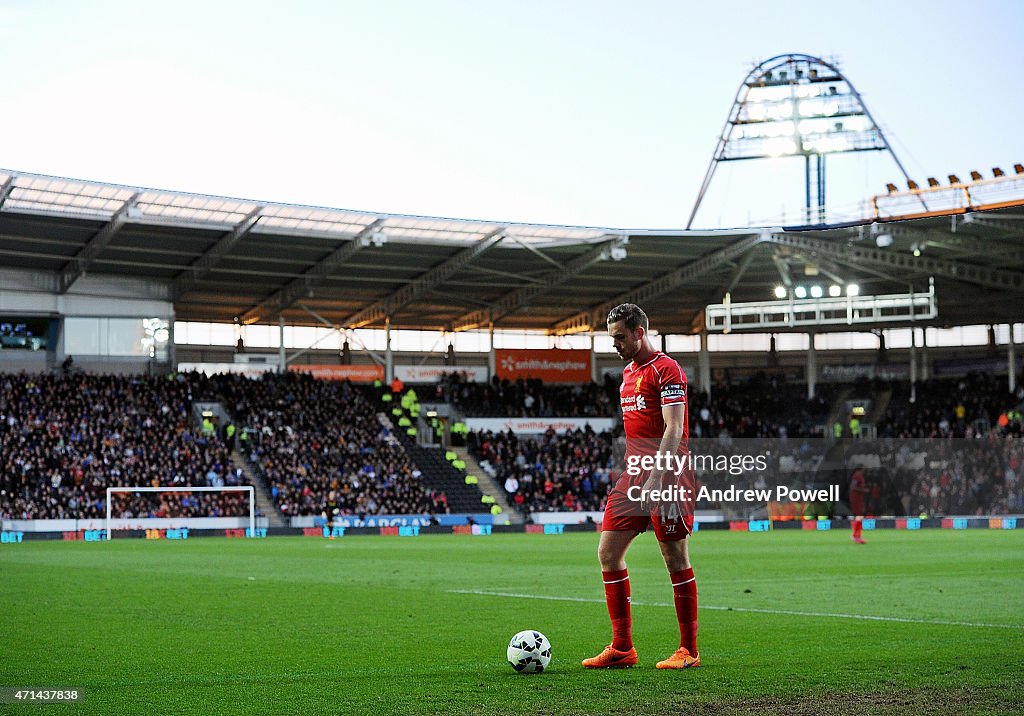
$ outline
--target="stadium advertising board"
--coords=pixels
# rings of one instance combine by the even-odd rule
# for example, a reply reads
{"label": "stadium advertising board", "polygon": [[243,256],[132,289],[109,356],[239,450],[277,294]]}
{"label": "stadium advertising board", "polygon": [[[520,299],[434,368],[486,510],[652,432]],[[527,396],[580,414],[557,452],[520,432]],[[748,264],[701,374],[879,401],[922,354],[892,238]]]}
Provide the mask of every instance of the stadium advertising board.
{"label": "stadium advertising board", "polygon": [[587,350],[547,349],[495,349],[496,374],[499,378],[512,380],[532,378],[540,379],[547,383],[583,383],[590,382],[592,378],[591,366],[592,354]]}
{"label": "stadium advertising board", "polygon": [[308,373],[319,379],[328,380],[346,380],[359,383],[370,383],[376,380],[384,380],[384,367],[375,364],[363,365],[300,365],[292,364],[288,366],[290,372]]}
{"label": "stadium advertising board", "polygon": [[[431,525],[431,516],[424,514],[414,515],[368,515],[364,517],[353,515],[339,517],[330,522],[330,526],[347,528],[376,527],[426,527]],[[466,523],[468,518],[472,518],[474,522],[489,524],[493,521],[492,515],[484,513],[440,514],[436,516],[437,523],[443,526],[449,526]],[[289,523],[292,528],[322,528],[329,525],[327,520],[321,517],[311,516],[295,516],[290,519]]]}
{"label": "stadium advertising board", "polygon": [[486,382],[488,378],[488,371],[486,366],[429,366],[395,365],[395,376],[406,383],[433,383],[441,379],[444,375],[457,374],[462,378],[470,382]]}
{"label": "stadium advertising board", "polygon": [[557,434],[584,429],[588,425],[597,433],[611,429],[613,425],[613,418],[467,418],[466,423],[471,431],[484,430],[494,432],[504,432],[510,430],[517,434],[542,434],[553,428]]}
{"label": "stadium advertising board", "polygon": [[909,365],[900,363],[874,365],[870,364],[850,365],[823,365],[820,369],[819,380],[823,382],[852,382],[859,379],[904,380],[909,376]]}

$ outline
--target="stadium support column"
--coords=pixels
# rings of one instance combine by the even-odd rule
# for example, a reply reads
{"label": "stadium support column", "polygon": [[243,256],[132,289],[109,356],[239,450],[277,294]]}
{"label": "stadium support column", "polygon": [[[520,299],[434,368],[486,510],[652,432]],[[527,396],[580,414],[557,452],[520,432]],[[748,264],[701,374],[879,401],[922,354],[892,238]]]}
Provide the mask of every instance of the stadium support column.
{"label": "stadium support column", "polygon": [[385,382],[390,385],[394,378],[393,351],[392,347],[391,324],[390,316],[385,319],[385,337],[386,341],[385,362]]}
{"label": "stadium support column", "polygon": [[1014,323],[1008,324],[1008,343],[1007,347],[1008,367],[1008,387],[1011,394],[1015,393],[1017,388],[1016,363],[1016,355],[1014,337]]}
{"label": "stadium support column", "polygon": [[911,340],[909,358],[910,392],[910,403],[916,403],[916,384],[918,379],[917,372],[917,358],[916,335],[916,329],[911,327]]}
{"label": "stadium support column", "polygon": [[[591,378],[593,383],[599,383],[599,371],[597,362],[596,343],[596,336],[591,333],[590,338]],[[1012,331],[1012,325],[1011,327],[1011,333]]]}
{"label": "stadium support column", "polygon": [[496,352],[494,340],[494,325],[492,321],[489,325],[489,344],[488,367],[488,380],[491,381],[495,377],[496,371]]}
{"label": "stadium support column", "polygon": [[279,345],[278,358],[279,362],[278,373],[285,373],[287,368],[286,363],[285,340],[285,318],[283,316],[279,316]]}
{"label": "stadium support column", "polygon": [[807,396],[808,400],[814,399],[816,390],[817,374],[817,369],[815,343],[815,336],[814,332],[808,332],[809,345],[807,355]]}
{"label": "stadium support column", "polygon": [[928,350],[927,337],[927,329],[922,329],[922,342],[920,360],[920,381],[927,381],[930,376],[930,371]]}
{"label": "stadium support column", "polygon": [[[177,373],[177,360],[174,328],[176,321],[176,316],[172,314],[168,322],[168,340],[167,353],[170,373]],[[1011,340],[1012,338],[1012,324],[1011,326]],[[63,345],[62,340],[60,345]]]}
{"label": "stadium support column", "polygon": [[710,361],[708,343],[708,335],[706,330],[700,332],[700,340],[699,365],[698,369],[700,387],[706,395],[710,397],[711,391],[711,384]]}

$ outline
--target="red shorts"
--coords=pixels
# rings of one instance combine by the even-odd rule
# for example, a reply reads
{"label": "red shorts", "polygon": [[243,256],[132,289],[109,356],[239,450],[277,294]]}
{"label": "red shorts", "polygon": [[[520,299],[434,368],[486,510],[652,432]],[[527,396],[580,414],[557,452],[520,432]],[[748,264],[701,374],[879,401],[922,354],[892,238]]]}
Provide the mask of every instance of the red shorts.
{"label": "red shorts", "polygon": [[655,536],[660,542],[675,541],[687,538],[693,532],[693,513],[687,509],[679,518],[663,521],[656,510],[651,514],[638,514],[638,504],[629,499],[624,491],[616,489],[610,493],[607,501],[602,524],[602,531],[633,531],[640,533],[647,531],[652,525]]}

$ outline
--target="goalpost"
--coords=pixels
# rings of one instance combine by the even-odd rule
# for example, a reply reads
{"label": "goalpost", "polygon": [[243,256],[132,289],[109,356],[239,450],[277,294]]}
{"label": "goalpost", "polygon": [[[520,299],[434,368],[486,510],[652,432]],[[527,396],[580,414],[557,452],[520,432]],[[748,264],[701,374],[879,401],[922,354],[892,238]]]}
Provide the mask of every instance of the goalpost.
{"label": "goalpost", "polygon": [[156,493],[179,492],[183,493],[202,492],[248,492],[249,518],[249,536],[255,535],[255,488],[251,486],[199,487],[149,487],[106,487],[106,514],[105,525],[106,539],[111,540],[112,498],[113,493],[136,493],[145,492]]}

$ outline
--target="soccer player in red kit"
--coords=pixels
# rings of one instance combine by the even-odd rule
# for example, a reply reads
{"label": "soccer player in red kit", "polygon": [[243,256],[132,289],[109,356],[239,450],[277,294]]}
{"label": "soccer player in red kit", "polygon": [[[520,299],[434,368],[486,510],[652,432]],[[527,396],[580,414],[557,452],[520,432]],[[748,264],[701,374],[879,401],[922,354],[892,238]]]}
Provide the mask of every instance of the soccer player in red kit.
{"label": "soccer player in red kit", "polygon": [[[692,499],[687,505],[646,500],[640,506],[629,496],[639,492],[635,476],[631,480],[627,469],[616,482],[607,501],[598,551],[603,577],[607,605],[612,624],[613,641],[599,654],[582,662],[586,668],[626,668],[637,664],[638,657],[632,641],[629,576],[624,558],[634,538],[653,526],[673,587],[681,644],[674,654],[657,664],[658,669],[676,669],[700,666],[696,643],[697,629],[697,589],[688,554],[688,539],[693,527]],[[649,321],[644,311],[634,304],[621,304],[610,311],[607,318],[607,330],[620,357],[629,362],[624,369],[620,398],[627,444],[627,459],[638,450],[677,455],[688,439],[686,393],[686,377],[677,362],[654,348],[648,336]],[[651,470],[643,482],[643,489],[662,489],[666,470]]]}
{"label": "soccer player in red kit", "polygon": [[862,535],[862,525],[865,512],[865,497],[869,490],[866,484],[864,469],[861,465],[857,465],[850,479],[849,501],[853,519],[852,524],[852,539],[855,544],[867,544]]}

